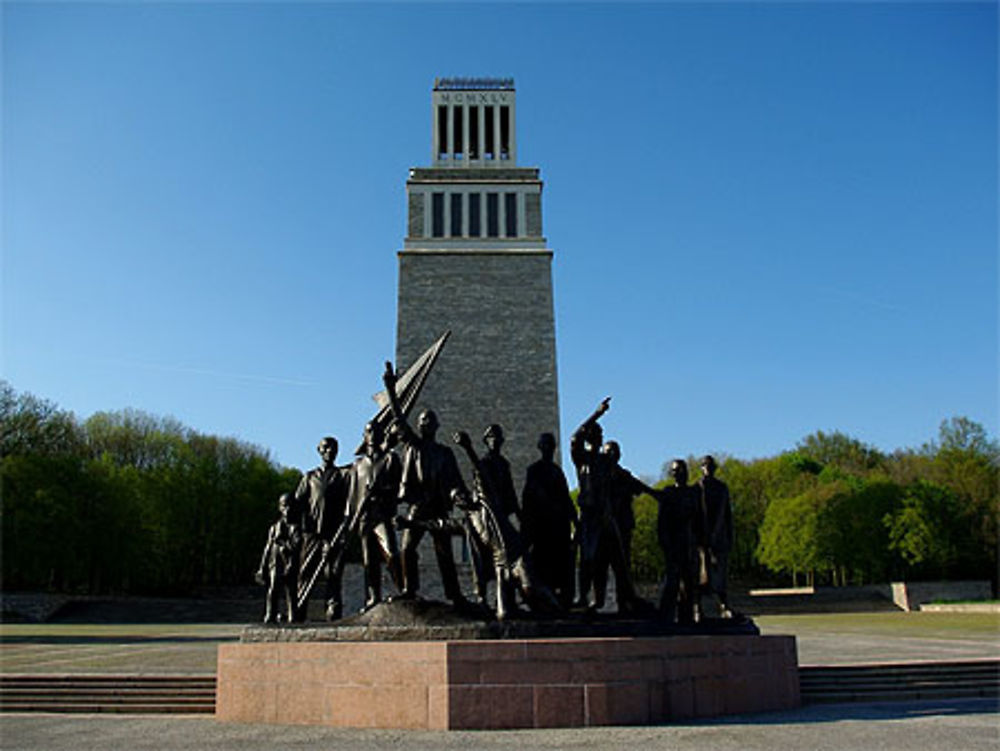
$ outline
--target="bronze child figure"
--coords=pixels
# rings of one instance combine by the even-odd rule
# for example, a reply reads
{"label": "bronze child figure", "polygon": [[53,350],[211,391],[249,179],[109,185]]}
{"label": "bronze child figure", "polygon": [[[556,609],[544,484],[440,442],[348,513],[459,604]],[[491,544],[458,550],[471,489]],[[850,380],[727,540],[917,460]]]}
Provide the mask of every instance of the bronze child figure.
{"label": "bronze child figure", "polygon": [[291,493],[283,493],[278,500],[279,518],[271,525],[259,568],[256,575],[258,583],[267,585],[266,609],[263,623],[274,624],[278,622],[279,599],[284,595],[287,607],[285,617],[286,622],[298,622],[297,591],[301,545],[301,534],[298,525],[291,521],[289,514],[294,497]]}

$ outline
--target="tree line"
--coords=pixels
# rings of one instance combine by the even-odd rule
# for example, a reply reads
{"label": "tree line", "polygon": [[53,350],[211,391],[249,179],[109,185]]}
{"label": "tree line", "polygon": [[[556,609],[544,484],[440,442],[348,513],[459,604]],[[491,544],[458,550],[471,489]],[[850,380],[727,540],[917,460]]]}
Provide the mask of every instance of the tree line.
{"label": "tree line", "polygon": [[[937,438],[917,448],[904,448],[888,454],[840,432],[817,432],[804,438],[796,447],[777,456],[752,460],[720,456],[718,476],[729,485],[734,506],[735,546],[730,558],[731,575],[748,583],[774,583],[843,585],[926,579],[990,579],[996,592],[998,565],[998,520],[1000,516],[1000,448],[979,423],[964,417],[952,417],[941,424]],[[649,580],[660,565],[655,542],[655,501],[647,496],[637,499],[637,539],[633,552],[637,577]]]}
{"label": "tree line", "polygon": [[300,473],[278,467],[262,449],[233,439],[199,434],[171,418],[161,418],[133,410],[97,413],[83,421],[50,403],[0,382],[0,490],[2,501],[2,589],[43,589],[66,592],[168,594],[188,593],[198,587],[248,584],[257,565],[265,531],[272,520],[277,495],[294,487]]}
{"label": "tree line", "polygon": [[[94,593],[181,594],[200,587],[250,584],[278,495],[295,488],[301,473],[275,464],[265,450],[234,439],[201,434],[175,421],[134,410],[99,412],[82,421],[49,402],[0,383],[0,499],[2,503],[2,588]],[[920,447],[886,453],[839,432],[816,432],[778,456],[749,460],[717,455],[719,477],[729,485],[734,507],[735,546],[729,562],[733,578],[746,583],[858,584],[920,578],[990,578],[996,588],[1000,507],[1000,448],[981,425],[961,416],[944,421],[936,438]],[[635,579],[656,582],[664,565],[656,537],[656,500],[646,494],[636,499],[632,557]]]}

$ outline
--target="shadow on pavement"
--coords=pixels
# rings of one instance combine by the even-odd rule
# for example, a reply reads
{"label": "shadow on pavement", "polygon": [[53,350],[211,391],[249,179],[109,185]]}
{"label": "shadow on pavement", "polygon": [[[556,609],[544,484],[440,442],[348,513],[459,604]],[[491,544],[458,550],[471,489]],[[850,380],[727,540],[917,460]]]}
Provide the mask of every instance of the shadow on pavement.
{"label": "shadow on pavement", "polygon": [[790,723],[831,723],[847,720],[878,720],[911,719],[920,717],[996,713],[1000,713],[1000,698],[973,698],[969,699],[949,699],[894,702],[826,704],[806,705],[797,710],[747,715],[738,715],[714,718],[689,724],[699,726],[707,724],[720,725],[782,725]]}

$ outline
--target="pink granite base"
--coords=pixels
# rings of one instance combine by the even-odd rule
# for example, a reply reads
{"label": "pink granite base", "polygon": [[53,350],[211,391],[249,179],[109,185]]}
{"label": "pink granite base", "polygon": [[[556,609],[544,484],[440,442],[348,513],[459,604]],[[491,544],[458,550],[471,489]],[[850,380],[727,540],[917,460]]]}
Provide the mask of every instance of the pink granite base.
{"label": "pink granite base", "polygon": [[689,637],[410,642],[279,642],[224,644],[219,647],[216,717],[224,721],[357,727],[442,729],[481,729],[653,724],[702,717],[793,708],[800,704],[795,639],[790,636],[693,636]]}

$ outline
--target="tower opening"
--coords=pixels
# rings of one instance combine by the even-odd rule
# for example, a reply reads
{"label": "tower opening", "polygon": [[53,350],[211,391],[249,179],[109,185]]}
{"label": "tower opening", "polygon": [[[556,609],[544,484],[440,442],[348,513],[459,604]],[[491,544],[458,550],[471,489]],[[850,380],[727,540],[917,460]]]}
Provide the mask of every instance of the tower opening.
{"label": "tower opening", "polygon": [[527,466],[538,458],[537,441],[541,433],[559,434],[559,421],[551,263],[552,255],[542,235],[542,182],[539,168],[517,165],[516,94],[512,78],[438,78],[431,93],[431,165],[411,168],[406,185],[408,218],[403,248],[399,253],[399,276],[396,363],[405,368],[447,329],[453,332],[415,409],[432,408],[439,416],[441,436],[462,430],[477,436],[492,423],[502,424],[507,440],[504,449],[518,485]]}

